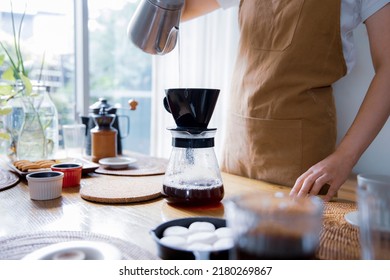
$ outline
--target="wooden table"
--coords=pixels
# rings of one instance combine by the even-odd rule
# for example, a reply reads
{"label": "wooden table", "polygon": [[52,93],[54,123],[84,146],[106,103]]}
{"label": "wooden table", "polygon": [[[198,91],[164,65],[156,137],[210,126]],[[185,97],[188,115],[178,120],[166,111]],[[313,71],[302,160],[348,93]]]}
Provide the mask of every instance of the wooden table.
{"label": "wooden table", "polygon": [[[169,206],[164,199],[160,198],[145,202],[128,204],[101,204],[87,201],[81,198],[79,192],[79,187],[63,189],[63,194],[61,198],[47,201],[34,201],[30,199],[26,182],[22,181],[14,187],[0,192],[0,237],[15,234],[20,234],[37,231],[55,231],[59,230],[74,231],[88,231],[113,236],[136,244],[153,254],[157,254],[156,246],[150,235],[150,231],[161,223],[173,219],[194,216],[201,216],[224,217],[224,206],[227,200],[234,195],[252,192],[274,192],[278,191],[289,193],[289,188],[224,173],[222,174],[225,191],[225,197],[220,205],[212,207],[201,207],[193,208]],[[337,201],[355,201],[355,181],[354,176],[344,184],[339,192]],[[157,184],[162,184],[163,175],[149,177],[148,181],[152,178]],[[91,178],[87,177],[82,178],[81,187]],[[111,180],[116,180],[117,176],[111,176]],[[95,174],[94,176],[110,176]]]}

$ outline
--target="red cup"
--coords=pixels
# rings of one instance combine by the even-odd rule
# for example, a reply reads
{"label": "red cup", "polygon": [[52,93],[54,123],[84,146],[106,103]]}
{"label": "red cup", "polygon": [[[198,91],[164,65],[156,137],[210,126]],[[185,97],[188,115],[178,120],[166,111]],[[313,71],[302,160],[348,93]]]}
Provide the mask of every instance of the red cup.
{"label": "red cup", "polygon": [[58,163],[60,164],[55,164],[51,166],[51,170],[54,171],[59,171],[64,173],[64,175],[62,187],[72,187],[79,186],[80,184],[82,172],[82,166],[81,164],[73,163]]}

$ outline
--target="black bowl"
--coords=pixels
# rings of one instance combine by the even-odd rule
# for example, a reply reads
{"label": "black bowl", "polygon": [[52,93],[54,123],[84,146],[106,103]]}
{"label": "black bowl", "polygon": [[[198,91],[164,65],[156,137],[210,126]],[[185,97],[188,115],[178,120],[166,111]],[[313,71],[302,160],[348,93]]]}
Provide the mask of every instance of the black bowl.
{"label": "black bowl", "polygon": [[[180,226],[189,227],[191,223],[199,221],[204,222],[209,222],[215,225],[216,228],[225,227],[226,225],[226,221],[225,219],[209,217],[191,217],[189,218],[185,218],[172,220],[161,224],[154,229],[150,232],[157,245],[158,255],[161,258],[167,260],[190,260],[199,259],[205,255],[200,256],[198,252],[189,251],[171,247],[165,245],[160,242],[160,239],[164,236],[162,236],[165,229],[171,226]],[[225,260],[229,259],[230,250],[227,249],[223,250],[216,250],[210,251],[207,257],[211,260]]]}

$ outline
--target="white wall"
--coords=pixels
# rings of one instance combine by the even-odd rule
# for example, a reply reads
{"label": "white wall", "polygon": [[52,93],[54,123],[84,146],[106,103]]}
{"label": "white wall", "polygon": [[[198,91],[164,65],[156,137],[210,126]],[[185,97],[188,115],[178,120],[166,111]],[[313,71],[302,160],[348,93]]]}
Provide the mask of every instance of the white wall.
{"label": "white wall", "polygon": [[[362,24],[356,29],[354,34],[355,40],[355,44],[358,58],[357,63],[352,72],[334,85],[334,94],[336,102],[338,118],[338,142],[342,138],[351,124],[363,99],[370,82],[374,74],[369,51],[368,39],[365,26]],[[378,173],[390,175],[390,123],[388,120],[383,129],[362,156],[353,171],[356,173]]]}

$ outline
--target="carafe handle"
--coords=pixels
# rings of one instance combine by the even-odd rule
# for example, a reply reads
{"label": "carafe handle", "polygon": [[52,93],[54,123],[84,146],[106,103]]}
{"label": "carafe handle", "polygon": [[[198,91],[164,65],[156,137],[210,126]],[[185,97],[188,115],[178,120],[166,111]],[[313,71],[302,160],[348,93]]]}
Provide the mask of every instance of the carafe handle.
{"label": "carafe handle", "polygon": [[125,128],[126,126],[126,133],[123,133],[123,135],[121,130],[121,137],[119,138],[123,139],[127,137],[128,137],[130,130],[130,120],[129,116],[125,115],[117,115],[119,121],[120,118],[122,118],[126,120]]}

